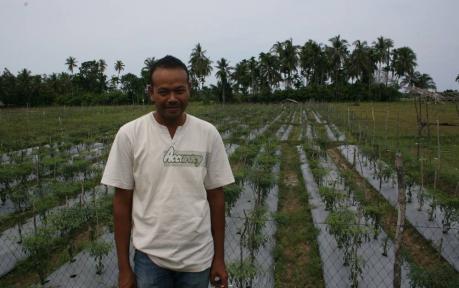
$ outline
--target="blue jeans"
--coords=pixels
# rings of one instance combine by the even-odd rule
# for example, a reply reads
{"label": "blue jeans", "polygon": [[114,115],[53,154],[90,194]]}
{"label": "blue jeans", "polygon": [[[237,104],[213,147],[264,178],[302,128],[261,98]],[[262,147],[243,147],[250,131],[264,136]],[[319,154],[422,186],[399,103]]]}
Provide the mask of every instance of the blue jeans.
{"label": "blue jeans", "polygon": [[209,278],[210,268],[200,272],[179,272],[159,267],[143,252],[135,250],[134,261],[134,273],[136,274],[137,288],[179,288],[183,287],[190,288],[209,288]]}

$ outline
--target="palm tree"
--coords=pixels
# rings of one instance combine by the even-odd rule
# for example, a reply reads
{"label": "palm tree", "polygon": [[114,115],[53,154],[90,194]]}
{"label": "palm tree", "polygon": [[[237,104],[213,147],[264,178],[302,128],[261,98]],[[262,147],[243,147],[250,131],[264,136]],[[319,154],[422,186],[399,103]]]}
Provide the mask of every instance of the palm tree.
{"label": "palm tree", "polygon": [[107,65],[106,61],[104,59],[100,59],[98,62],[100,72],[103,73],[105,72]]}
{"label": "palm tree", "polygon": [[99,81],[101,85],[101,90],[105,90],[106,88],[106,77],[104,74],[105,71],[107,67],[107,64],[105,60],[103,59],[99,59],[98,63],[97,61],[98,71],[98,75]]}
{"label": "palm tree", "polygon": [[148,70],[152,68],[152,67],[155,63],[156,62],[155,57],[149,57],[144,60],[144,65],[145,63],[144,69],[148,69]]}
{"label": "palm tree", "polygon": [[271,51],[275,53],[279,60],[279,65],[281,72],[285,75],[286,85],[287,88],[290,88],[293,78],[293,73],[297,71],[298,55],[297,56],[298,47],[293,44],[292,39],[289,39],[283,42],[277,42],[272,46]]}
{"label": "palm tree", "polygon": [[373,46],[375,50],[378,64],[378,82],[382,82],[381,79],[382,64],[384,63],[387,65],[384,67],[385,77],[385,82],[387,87],[388,77],[388,72],[390,68],[390,50],[393,46],[393,40],[381,36],[377,38],[377,40],[373,42]]}
{"label": "palm tree", "polygon": [[270,52],[276,53],[279,58],[281,58],[279,57],[283,54],[284,44],[283,42],[277,41],[274,45],[273,43],[272,49],[271,47]]}
{"label": "palm tree", "polygon": [[394,50],[393,53],[392,64],[392,68],[398,80],[402,77],[411,77],[414,73],[414,69],[417,65],[416,60],[416,55],[412,49],[408,47],[402,47]]}
{"label": "palm tree", "polygon": [[418,88],[427,89],[436,89],[436,85],[433,79],[429,74],[423,73],[421,74],[420,72],[416,71],[410,77],[406,77],[406,78],[402,80],[402,85],[406,85],[413,86]]}
{"label": "palm tree", "polygon": [[297,70],[296,66],[298,62],[298,57],[297,55],[298,47],[294,45],[293,46],[292,39],[291,39],[284,41],[284,53],[283,57],[281,61],[281,66],[283,70],[287,73],[287,85],[288,89],[291,85],[292,79],[292,73],[297,71]]}
{"label": "palm tree", "polygon": [[226,101],[226,93],[225,93],[228,87],[230,86],[228,82],[229,78],[229,75],[231,75],[231,71],[232,69],[229,65],[228,61],[224,58],[221,58],[217,63],[216,69],[217,68],[216,76],[220,81],[221,86],[222,90],[222,101],[224,105]]}
{"label": "palm tree", "polygon": [[149,57],[144,60],[144,65],[145,65],[141,70],[141,75],[145,86],[148,87],[148,86],[150,82],[149,76],[150,78],[150,70],[156,61],[155,57]]}
{"label": "palm tree", "polygon": [[335,89],[335,98],[337,95],[337,88],[339,82],[345,80],[343,76],[345,76],[343,72],[345,63],[349,53],[348,48],[348,44],[347,40],[340,38],[340,34],[336,36],[329,39],[332,45],[326,47],[326,51],[328,59],[330,66],[331,73],[330,77],[334,85]]}
{"label": "palm tree", "polygon": [[257,61],[254,57],[251,57],[248,61],[247,65],[250,77],[250,84],[252,97],[254,97],[258,92],[258,83],[260,71],[259,70],[259,64]]}
{"label": "palm tree", "polygon": [[[71,56],[66,59],[66,64],[68,69],[71,73],[71,78],[73,78],[74,68],[78,67],[77,66],[77,62],[75,58]],[[71,94],[73,98],[74,89],[73,84],[73,80],[71,83]]]}
{"label": "palm tree", "polygon": [[429,74],[423,73],[418,76],[416,81],[415,84],[418,87],[426,89],[432,89],[436,90],[436,84],[433,79]]}
{"label": "palm tree", "polygon": [[323,59],[323,55],[321,46],[313,40],[308,40],[304,45],[299,48],[299,65],[301,69],[301,73],[309,86],[312,83],[319,84],[320,75],[320,64]]}
{"label": "palm tree", "polygon": [[114,67],[115,69],[118,73],[118,79],[120,75],[120,72],[124,70],[125,65],[121,60],[117,60],[115,63]]}
{"label": "palm tree", "polygon": [[373,48],[375,52],[375,56],[377,59],[378,66],[377,70],[377,82],[381,82],[381,67],[386,57],[385,56],[387,50],[385,46],[385,40],[383,36],[379,36],[376,41],[373,42]]}
{"label": "palm tree", "polygon": [[156,62],[155,57],[149,57],[144,60],[144,65],[145,65],[142,69],[142,71],[148,71],[148,73],[153,66],[155,62]]}
{"label": "palm tree", "polygon": [[369,85],[371,84],[373,72],[376,68],[374,63],[371,58],[371,48],[368,46],[366,41],[355,40],[353,44],[355,47],[350,56],[347,67],[348,69],[348,75],[351,79],[355,78],[359,81],[368,83]]}
{"label": "palm tree", "polygon": [[387,50],[385,56],[386,56],[385,63],[385,67],[383,68],[385,72],[385,86],[387,87],[389,79],[389,72],[391,69],[391,65],[390,67],[391,61],[391,57],[392,53],[391,52],[391,48],[393,48],[394,43],[392,39],[388,38],[386,38],[385,41],[385,45]]}
{"label": "palm tree", "polygon": [[201,89],[204,87],[205,79],[212,71],[212,67],[211,65],[212,61],[205,55],[206,51],[202,49],[202,48],[199,42],[191,52],[189,63],[190,72],[192,79],[192,81],[195,80],[201,83]]}
{"label": "palm tree", "polygon": [[112,90],[116,90],[117,88],[117,84],[118,84],[120,80],[117,76],[113,75],[112,75],[109,81],[109,89]]}
{"label": "palm tree", "polygon": [[31,99],[33,87],[32,83],[33,77],[30,71],[26,69],[22,69],[18,74],[16,78],[17,80],[19,91],[18,95],[20,100],[19,100],[22,105],[26,104],[28,108],[31,104]]}
{"label": "palm tree", "polygon": [[234,89],[236,93],[240,93],[245,96],[247,95],[249,86],[250,86],[251,80],[250,74],[249,71],[248,62],[245,58],[243,60],[235,65],[233,72],[231,75],[231,79],[233,80],[234,85]]}
{"label": "palm tree", "polygon": [[271,89],[274,87],[278,87],[279,83],[282,79],[282,78],[279,72],[279,60],[276,56],[269,53],[263,53],[263,52],[259,54],[259,63],[260,75],[262,80],[261,82],[268,88],[268,92],[271,93]]}
{"label": "palm tree", "polygon": [[71,56],[66,59],[66,63],[64,64],[66,64],[68,69],[71,73],[73,76],[74,68],[78,67],[77,66],[77,62],[75,58]]}

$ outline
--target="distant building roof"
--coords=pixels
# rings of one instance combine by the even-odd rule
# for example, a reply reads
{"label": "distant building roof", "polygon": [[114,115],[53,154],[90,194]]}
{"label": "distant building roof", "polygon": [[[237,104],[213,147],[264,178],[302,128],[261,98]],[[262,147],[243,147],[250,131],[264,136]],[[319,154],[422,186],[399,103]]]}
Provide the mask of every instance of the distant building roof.
{"label": "distant building roof", "polygon": [[282,101],[286,102],[290,102],[298,104],[298,101],[295,100],[290,98],[287,98]]}

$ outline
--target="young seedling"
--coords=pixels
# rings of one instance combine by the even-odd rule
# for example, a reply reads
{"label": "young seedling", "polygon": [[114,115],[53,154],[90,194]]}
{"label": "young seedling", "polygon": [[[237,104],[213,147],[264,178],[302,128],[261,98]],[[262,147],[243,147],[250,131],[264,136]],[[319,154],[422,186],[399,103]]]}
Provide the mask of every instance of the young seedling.
{"label": "young seedling", "polygon": [[95,263],[96,271],[95,271],[97,275],[101,275],[103,273],[104,267],[103,262],[103,258],[107,255],[108,255],[112,248],[112,244],[101,240],[96,240],[98,241],[93,241],[89,244],[88,248],[90,256],[94,259]]}

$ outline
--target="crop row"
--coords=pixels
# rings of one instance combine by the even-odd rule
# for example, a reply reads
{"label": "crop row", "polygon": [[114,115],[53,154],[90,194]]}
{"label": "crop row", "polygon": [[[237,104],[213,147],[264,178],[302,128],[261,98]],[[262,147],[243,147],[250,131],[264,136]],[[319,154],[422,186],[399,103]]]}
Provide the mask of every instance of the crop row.
{"label": "crop row", "polygon": [[[22,205],[25,207],[29,207],[34,211],[33,214],[41,217],[36,220],[34,216],[25,222],[30,223],[36,223],[30,234],[25,235],[18,247],[10,247],[20,251],[19,254],[25,255],[19,257],[25,260],[18,263],[19,267],[28,267],[27,270],[33,270],[40,275],[42,281],[46,281],[43,276],[51,269],[54,269],[56,262],[54,258],[47,258],[43,261],[50,261],[42,264],[44,265],[38,265],[36,270],[30,263],[35,263],[34,257],[43,257],[33,251],[46,251],[44,250],[55,251],[58,255],[61,251],[66,250],[69,258],[67,259],[72,259],[69,253],[74,253],[79,251],[81,247],[76,248],[72,246],[79,246],[77,245],[69,245],[75,240],[80,239],[80,234],[85,232],[88,223],[92,223],[88,216],[82,218],[74,214],[78,207],[83,207],[88,204],[88,201],[79,202],[78,198],[85,199],[86,197],[80,193],[76,200],[77,201],[67,201],[68,204],[51,210],[49,210],[52,206],[58,204],[55,202],[48,204],[48,212],[43,213],[44,217],[42,217],[37,213],[35,205]],[[92,167],[92,169],[81,171],[81,169],[76,169],[77,173],[71,177],[64,177],[62,173],[63,169],[62,168],[54,169],[46,169],[46,172],[41,173],[40,177],[29,176],[25,181],[32,187],[37,186],[37,178],[40,179],[41,185],[39,186],[48,192],[42,193],[41,196],[47,195],[64,194],[70,197],[70,194],[77,193],[81,192],[81,184],[84,184],[84,190],[91,190],[98,182],[100,178],[100,173],[103,165],[100,165],[99,159],[106,157],[106,151],[103,155],[99,153],[98,157],[94,157],[92,165],[97,164],[97,171],[90,172],[96,167]],[[221,132],[222,128],[226,130],[229,140],[243,144],[240,147],[244,146],[246,142],[255,141],[259,135],[266,131],[275,128],[265,124],[270,122],[277,123],[272,119],[279,119],[279,115],[271,115],[275,112],[266,114],[270,117],[269,122],[264,121],[268,118],[263,118],[263,120],[251,120],[243,124],[234,122],[229,126],[218,126]],[[109,253],[106,249],[110,250],[114,247],[107,248],[107,243],[103,243],[107,241],[99,241],[90,241],[90,248],[88,248],[91,253],[97,260],[97,265],[99,272],[101,272],[103,263],[102,258]],[[53,237],[60,234],[58,226],[48,224],[56,221],[50,219],[67,219],[70,217],[76,217],[74,222],[75,226],[73,231],[77,231],[70,233],[65,232],[66,237],[56,237],[60,239],[64,242],[59,241],[55,242]],[[72,164],[80,159],[92,162],[80,155],[71,157],[74,160],[67,160]],[[36,237],[40,238],[47,237],[54,240],[47,243],[28,239],[35,239]],[[4,164],[10,167],[18,165],[20,161],[15,160]],[[98,219],[100,218],[99,226],[107,224],[107,220],[102,217],[95,217]],[[239,131],[240,124],[247,128],[244,133],[237,133],[233,131]],[[2,277],[5,282],[2,283],[8,283],[8,278],[13,277],[11,273]],[[15,180],[9,182],[16,188],[22,187],[24,185],[18,185]],[[18,222],[20,227],[24,222],[24,218],[32,214],[24,214],[22,220]],[[35,246],[32,250],[28,249],[29,242],[33,242]],[[109,203],[110,195],[104,196],[101,194],[103,198]],[[32,164],[41,163],[32,159],[35,157],[30,157]],[[58,154],[61,149],[55,149],[55,157]],[[47,157],[46,153],[38,158],[38,159]],[[24,174],[29,175],[35,174],[33,170],[30,174],[24,172]],[[85,154],[85,149],[81,149],[80,153]],[[231,197],[227,197],[227,201],[231,202]],[[83,182],[84,174],[88,177]],[[72,191],[71,193],[63,193],[67,190]],[[76,167],[80,167],[84,165],[72,165]],[[2,247],[9,248],[8,245],[2,245]],[[26,156],[23,161],[29,161]],[[63,242],[68,243],[68,246],[63,245]],[[102,239],[106,239],[104,232]],[[44,150],[40,148],[35,150],[37,151]],[[100,197],[95,198],[95,194],[93,194],[95,199],[99,199]],[[22,191],[28,191],[30,194],[30,189]],[[84,221],[80,221],[77,219],[84,219]],[[61,227],[63,231],[67,228]],[[60,195],[58,199],[63,199]],[[54,279],[51,275],[49,279]],[[41,199],[46,199],[46,197],[42,197]],[[74,215],[68,217],[65,215]],[[4,233],[4,236],[10,233]],[[89,170],[89,174],[85,172]],[[27,258],[23,257],[27,254]],[[233,147],[238,147],[238,144]],[[40,266],[43,269],[39,269]],[[94,188],[94,193],[96,189]],[[79,209],[83,211],[84,209]]]}
{"label": "crop row", "polygon": [[[396,198],[397,192],[395,188],[397,184],[390,166],[386,165],[383,161],[376,159],[370,162],[368,158],[358,154],[360,150],[356,147],[348,146],[340,146],[337,153],[347,160],[350,167],[363,178],[389,202],[381,203],[379,199],[375,204],[374,199],[366,205],[362,210],[362,215],[372,217],[373,224],[375,229],[381,226],[382,219],[387,218],[388,209],[384,207],[389,203],[394,206],[396,205]],[[407,210],[407,218],[420,233],[428,240],[434,240],[434,248],[439,248],[435,244],[438,237],[442,233],[437,233],[431,228],[440,226],[430,224],[426,221],[420,222],[419,219],[424,218],[427,220],[428,211],[423,212],[418,207],[411,209],[408,203]],[[322,140],[317,142],[323,147],[332,147],[330,141],[334,142],[343,137],[336,127],[327,121],[323,121],[318,113],[314,113],[316,121],[319,125],[317,129]],[[439,249],[442,255],[454,266],[457,264],[451,259],[455,258],[457,235],[451,235],[441,236],[443,247]],[[421,279],[419,273],[419,267],[411,265],[410,284],[420,285]],[[325,191],[322,196],[329,207],[338,202],[341,196],[334,193],[328,193]],[[344,176],[345,184],[356,189],[356,178],[347,172]],[[448,282],[448,279],[442,276],[430,274],[431,278],[425,283],[435,283]],[[361,204],[367,202],[368,192],[360,192],[359,201]],[[446,207],[438,209],[434,214],[441,222],[445,223],[441,210]],[[340,218],[333,219],[340,224]],[[451,271],[451,267],[445,267],[444,269]],[[348,215],[344,214],[345,218],[351,219]],[[426,215],[419,218],[420,214]],[[416,187],[412,182],[410,185]],[[393,229],[389,226],[385,228]],[[420,192],[424,189],[418,189]],[[450,227],[451,223],[446,225]],[[451,279],[457,279],[456,276]],[[316,173],[320,174],[320,170]]]}

